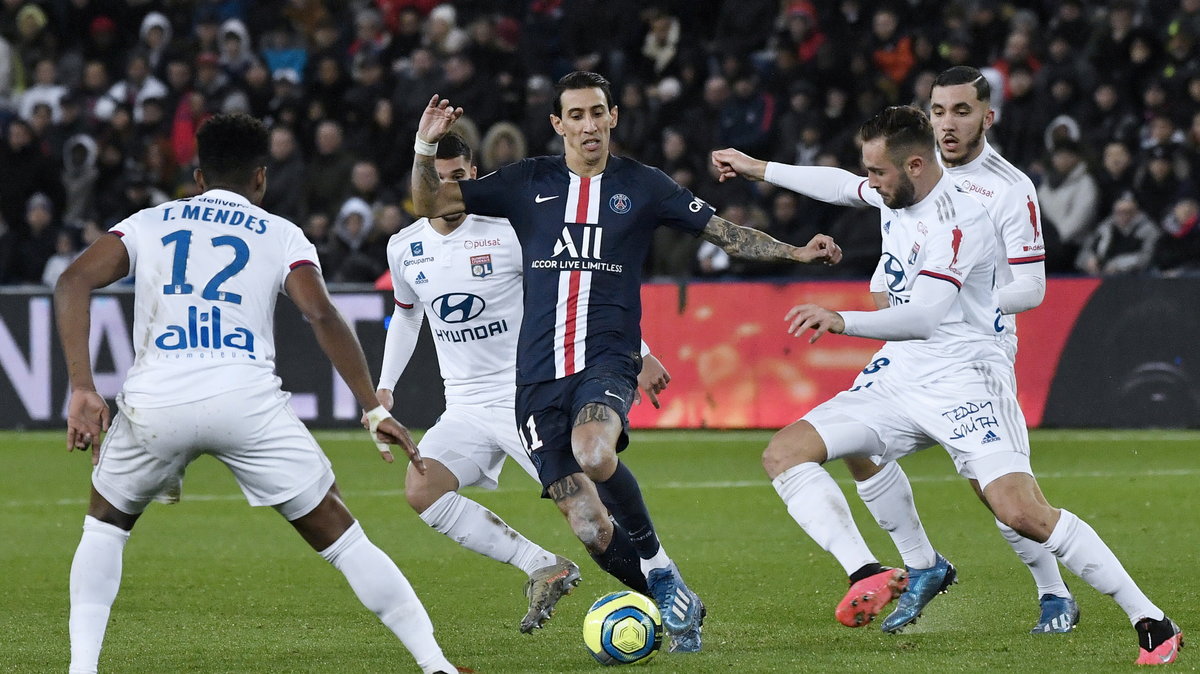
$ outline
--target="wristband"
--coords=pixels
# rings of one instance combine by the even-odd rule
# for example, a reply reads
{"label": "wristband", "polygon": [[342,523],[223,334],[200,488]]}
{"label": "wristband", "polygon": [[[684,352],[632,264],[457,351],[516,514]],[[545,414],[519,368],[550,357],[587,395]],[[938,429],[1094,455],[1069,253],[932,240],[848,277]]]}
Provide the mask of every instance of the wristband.
{"label": "wristband", "polygon": [[378,427],[381,422],[386,419],[392,418],[389,412],[381,404],[375,408],[366,412],[366,416],[369,424],[369,432],[373,441],[380,452],[390,452],[388,443],[380,442],[376,433]]}
{"label": "wristband", "polygon": [[435,156],[438,146],[438,142],[431,143],[424,140],[418,135],[415,138],[414,151],[417,155],[430,156]]}

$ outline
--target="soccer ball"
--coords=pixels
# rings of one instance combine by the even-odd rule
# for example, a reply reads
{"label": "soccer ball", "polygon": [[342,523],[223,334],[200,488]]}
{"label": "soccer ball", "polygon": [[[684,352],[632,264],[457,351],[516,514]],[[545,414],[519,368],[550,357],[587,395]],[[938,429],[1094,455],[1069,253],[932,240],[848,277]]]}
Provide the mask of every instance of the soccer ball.
{"label": "soccer ball", "polygon": [[650,660],[662,645],[663,629],[660,613],[655,603],[644,595],[630,591],[620,591],[603,596],[590,607],[586,615],[583,628],[584,642],[595,659],[605,665],[631,664]]}

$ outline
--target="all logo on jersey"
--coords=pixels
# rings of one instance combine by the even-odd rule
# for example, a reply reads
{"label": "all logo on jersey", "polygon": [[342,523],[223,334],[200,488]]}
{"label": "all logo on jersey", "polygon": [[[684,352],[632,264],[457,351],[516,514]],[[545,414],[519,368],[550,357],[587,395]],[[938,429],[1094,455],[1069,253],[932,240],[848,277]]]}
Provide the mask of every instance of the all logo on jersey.
{"label": "all logo on jersey", "polygon": [[915,264],[921,247],[919,243],[914,242],[912,249],[908,258],[908,262],[910,265]]}
{"label": "all logo on jersey", "polygon": [[561,234],[554,247],[552,257],[556,257],[565,251],[570,258],[582,258],[601,259],[601,245],[603,230],[595,226],[583,226],[579,243],[577,244],[568,227],[564,226]]}
{"label": "all logo on jersey", "polygon": [[612,196],[609,202],[609,206],[612,211],[618,214],[625,214],[631,209],[631,201],[629,197],[621,192]]}
{"label": "all logo on jersey", "polygon": [[428,283],[428,279],[423,272],[419,272],[415,280],[415,283],[418,284]]}
{"label": "all logo on jersey", "polygon": [[419,256],[423,255],[423,242],[418,241],[410,243],[410,248],[412,255]]}
{"label": "all logo on jersey", "polygon": [[442,321],[448,323],[463,323],[476,317],[484,310],[486,303],[482,297],[468,293],[448,293],[433,299],[432,308]]}
{"label": "all logo on jersey", "polygon": [[492,274],[493,270],[492,260],[490,254],[471,256],[470,260],[471,270],[472,277],[484,278]]}

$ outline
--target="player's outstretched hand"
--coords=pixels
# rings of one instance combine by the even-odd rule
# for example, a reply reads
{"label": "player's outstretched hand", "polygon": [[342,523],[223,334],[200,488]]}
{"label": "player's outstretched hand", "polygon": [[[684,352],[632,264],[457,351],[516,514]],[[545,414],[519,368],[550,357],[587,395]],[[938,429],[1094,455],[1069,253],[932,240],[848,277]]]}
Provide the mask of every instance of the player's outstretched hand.
{"label": "player's outstretched hand", "polygon": [[[426,468],[423,460],[407,428],[393,418],[389,417],[381,421],[377,427],[375,435],[378,441],[394,445],[400,445],[404,450],[410,462],[421,475],[425,474]],[[390,463],[393,461],[392,453],[380,451],[384,454],[384,460]]]}
{"label": "player's outstretched hand", "polygon": [[841,261],[843,254],[841,249],[831,236],[817,233],[803,248],[797,248],[797,261],[805,263],[822,263],[828,265],[836,264]]}
{"label": "player's outstretched hand", "polygon": [[67,451],[91,449],[93,465],[97,465],[101,434],[108,430],[110,422],[110,410],[105,400],[94,390],[74,389],[71,393],[67,415]]}
{"label": "player's outstretched hand", "polygon": [[667,388],[671,378],[664,365],[653,354],[647,354],[642,361],[642,368],[638,376],[638,387],[634,393],[634,404],[640,404],[642,400],[642,391],[644,391],[652,404],[656,409],[661,408],[657,395]]}
{"label": "player's outstretched hand", "polygon": [[719,172],[718,180],[722,182],[740,176],[753,181],[760,181],[764,179],[767,162],[751,157],[740,151],[732,148],[728,148],[713,151],[711,157],[712,162]]}
{"label": "player's outstretched hand", "polygon": [[809,339],[809,343],[815,343],[825,332],[839,333],[843,332],[845,325],[843,318],[837,313],[816,305],[806,304],[793,307],[784,318],[789,322],[788,333],[798,337],[807,329],[813,330],[813,334]]}
{"label": "player's outstretched hand", "polygon": [[440,99],[437,94],[433,95],[423,113],[418,126],[417,135],[421,140],[431,143],[438,143],[451,127],[463,114],[463,108],[450,107],[450,102],[445,99]]}

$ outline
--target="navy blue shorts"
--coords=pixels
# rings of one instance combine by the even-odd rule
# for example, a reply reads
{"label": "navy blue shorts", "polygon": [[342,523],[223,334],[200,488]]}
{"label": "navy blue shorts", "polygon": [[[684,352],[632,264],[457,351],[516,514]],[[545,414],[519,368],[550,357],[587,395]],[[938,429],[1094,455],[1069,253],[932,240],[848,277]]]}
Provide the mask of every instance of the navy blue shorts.
{"label": "navy blue shorts", "polygon": [[542,496],[547,497],[546,489],[555,482],[571,474],[583,472],[572,451],[571,434],[576,416],[588,403],[599,403],[615,411],[620,416],[623,428],[617,443],[616,451],[621,452],[628,444],[628,415],[637,385],[637,375],[632,359],[628,367],[610,363],[589,367],[578,373],[561,379],[517,386],[515,407],[516,420],[523,444],[529,452],[543,488]]}

